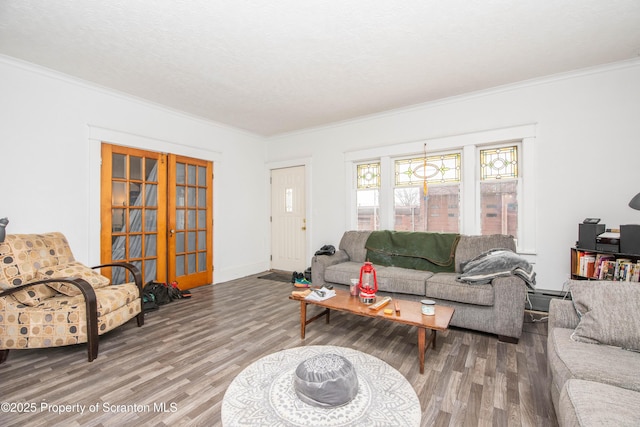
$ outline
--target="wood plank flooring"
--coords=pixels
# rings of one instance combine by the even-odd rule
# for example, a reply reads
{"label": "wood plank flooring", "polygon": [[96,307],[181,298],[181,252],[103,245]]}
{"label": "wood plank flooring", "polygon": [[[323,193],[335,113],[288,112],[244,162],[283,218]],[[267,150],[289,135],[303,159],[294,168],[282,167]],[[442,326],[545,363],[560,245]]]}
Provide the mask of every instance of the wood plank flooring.
{"label": "wood plank flooring", "polygon": [[[133,426],[220,425],[221,404],[226,389],[235,376],[254,361],[270,353],[302,345],[332,345],[350,347],[382,359],[402,373],[414,387],[423,411],[422,426],[556,426],[557,422],[551,402],[546,367],[546,322],[532,322],[533,313],[525,313],[525,332],[517,345],[499,342],[495,336],[453,328],[439,335],[437,349],[427,351],[424,375],[418,373],[416,328],[340,313],[332,313],[330,325],[317,321],[308,326],[305,340],[300,340],[299,303],[286,299],[292,289],[291,284],[256,278],[263,274],[194,289],[192,299],[174,302],[146,315],[145,326],[139,329],[133,321],[101,337],[98,359],[88,364],[85,345],[43,349],[11,351],[6,362],[0,366],[0,402],[15,403],[13,410],[24,404],[35,412],[0,412],[0,426]],[[310,307],[308,315],[312,315],[317,307]]]}

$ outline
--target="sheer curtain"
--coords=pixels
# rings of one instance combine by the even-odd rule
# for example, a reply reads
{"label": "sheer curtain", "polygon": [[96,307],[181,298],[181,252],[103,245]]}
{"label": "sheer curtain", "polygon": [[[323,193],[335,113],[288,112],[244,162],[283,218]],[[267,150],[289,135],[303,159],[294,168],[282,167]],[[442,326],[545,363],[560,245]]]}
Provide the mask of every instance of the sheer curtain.
{"label": "sheer curtain", "polygon": [[[130,258],[143,258],[147,255],[156,253],[157,210],[147,210],[143,208],[141,209],[129,209],[129,232],[143,232],[143,235],[134,234],[129,236],[129,250]],[[133,207],[147,206],[157,206],[157,185],[153,184],[144,183],[144,195],[141,191],[136,198]],[[115,237],[112,243],[112,260],[116,261],[121,260],[127,260],[126,256],[127,234]],[[145,272],[143,279],[144,283],[156,279],[156,264],[155,260],[147,260],[142,269],[142,261],[133,261],[132,263]],[[112,282],[117,284],[125,282],[125,274],[127,270],[120,268],[114,268],[112,271]],[[157,161],[145,180],[154,182],[157,181],[157,169],[158,165]],[[142,214],[146,212],[144,230],[142,230]],[[142,238],[145,237],[145,253],[142,253]],[[127,229],[124,223],[120,232],[126,233]],[[145,232],[152,232],[151,234],[145,234]]]}

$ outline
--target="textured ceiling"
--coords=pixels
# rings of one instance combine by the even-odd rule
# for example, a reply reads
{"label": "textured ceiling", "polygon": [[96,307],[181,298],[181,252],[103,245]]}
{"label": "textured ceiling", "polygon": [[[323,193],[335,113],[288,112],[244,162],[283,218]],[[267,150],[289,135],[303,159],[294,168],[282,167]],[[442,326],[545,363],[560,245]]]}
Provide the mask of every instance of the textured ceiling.
{"label": "textured ceiling", "polygon": [[69,1],[3,0],[0,4],[0,53],[39,65],[178,110],[266,136],[311,127],[534,78],[637,57],[640,52],[640,0],[402,0],[276,0],[95,0]]}

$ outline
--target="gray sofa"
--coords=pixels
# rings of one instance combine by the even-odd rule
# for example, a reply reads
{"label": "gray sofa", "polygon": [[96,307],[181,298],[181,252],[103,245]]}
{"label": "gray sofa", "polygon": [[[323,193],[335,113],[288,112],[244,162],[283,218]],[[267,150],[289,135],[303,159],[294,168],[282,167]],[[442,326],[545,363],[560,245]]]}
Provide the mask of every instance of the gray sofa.
{"label": "gray sofa", "polygon": [[[627,284],[616,282],[584,282],[571,284],[573,301],[554,299],[550,303],[547,346],[548,366],[552,399],[560,426],[640,426],[640,354],[638,350],[640,339],[639,317],[637,309],[640,296],[640,286],[636,283]],[[576,287],[586,288],[576,295]],[[622,347],[635,347],[635,351],[629,350]],[[582,312],[582,318],[576,309]],[[621,335],[626,341],[620,340]]]}
{"label": "gray sofa", "polygon": [[[379,291],[396,295],[400,298],[417,300],[427,298],[435,300],[439,304],[449,306],[456,309],[450,325],[495,334],[503,341],[516,342],[521,337],[526,297],[526,285],[522,279],[514,275],[494,278],[489,284],[468,284],[456,280],[461,270],[461,265],[492,249],[503,248],[515,251],[515,243],[513,237],[504,235],[478,236],[469,236],[461,235],[455,250],[455,272],[434,272],[387,266],[374,265],[378,281]],[[326,284],[349,286],[351,278],[358,278],[361,266],[366,261],[367,251],[365,245],[371,231],[346,231],[335,254],[314,256],[312,260],[312,282],[314,286]]]}

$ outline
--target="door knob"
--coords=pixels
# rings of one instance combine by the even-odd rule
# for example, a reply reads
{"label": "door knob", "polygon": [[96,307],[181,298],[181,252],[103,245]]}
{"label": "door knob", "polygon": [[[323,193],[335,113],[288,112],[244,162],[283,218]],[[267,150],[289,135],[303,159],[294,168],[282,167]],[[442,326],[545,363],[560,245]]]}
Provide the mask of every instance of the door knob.
{"label": "door knob", "polygon": [[301,230],[305,231],[306,229],[307,228],[303,226],[301,229]]}

